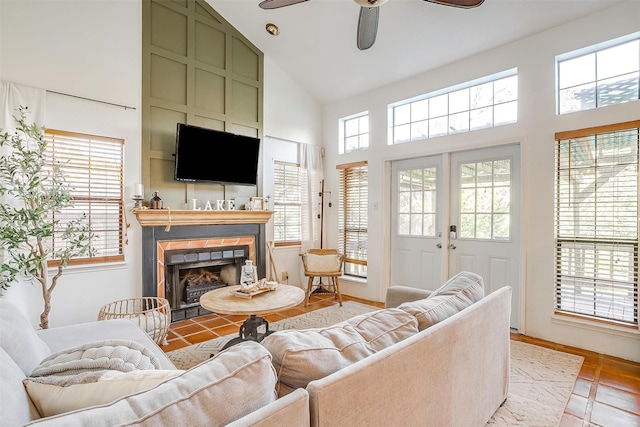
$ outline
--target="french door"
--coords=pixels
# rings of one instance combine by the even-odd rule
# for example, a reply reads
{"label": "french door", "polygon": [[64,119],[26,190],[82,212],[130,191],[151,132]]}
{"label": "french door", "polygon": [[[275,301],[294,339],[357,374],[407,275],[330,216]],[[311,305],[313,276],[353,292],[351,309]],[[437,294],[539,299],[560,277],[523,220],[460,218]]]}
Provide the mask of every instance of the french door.
{"label": "french door", "polygon": [[519,314],[520,241],[519,236],[520,200],[519,145],[505,146],[432,156],[393,162],[392,166],[391,285],[402,285],[434,290],[450,277],[463,270],[475,272],[484,278],[486,295],[506,285],[513,286],[511,327],[517,329]]}

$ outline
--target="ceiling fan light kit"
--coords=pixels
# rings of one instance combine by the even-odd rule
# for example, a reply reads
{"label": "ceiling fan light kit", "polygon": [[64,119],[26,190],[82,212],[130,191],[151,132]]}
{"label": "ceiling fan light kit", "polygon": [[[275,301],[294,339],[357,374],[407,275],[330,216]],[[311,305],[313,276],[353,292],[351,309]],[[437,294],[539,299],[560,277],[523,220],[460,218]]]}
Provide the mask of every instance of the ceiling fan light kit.
{"label": "ceiling fan light kit", "polygon": [[267,33],[273,36],[275,36],[279,35],[280,31],[278,26],[275,24],[271,23],[267,23],[265,26],[265,31],[266,29]]}
{"label": "ceiling fan light kit", "polygon": [[[359,14],[357,33],[357,47],[361,50],[365,50],[371,47],[374,43],[376,39],[379,17],[379,6],[384,4],[389,0],[354,0],[355,3],[361,6]],[[423,0],[432,3],[441,5],[457,7],[466,9],[480,6],[485,0]],[[274,9],[308,1],[309,0],[264,0],[258,4],[261,9]],[[272,34],[268,28],[267,31]]]}
{"label": "ceiling fan light kit", "polygon": [[389,0],[354,0],[357,4],[363,7],[371,8],[374,7],[378,7],[382,5],[388,1]]}

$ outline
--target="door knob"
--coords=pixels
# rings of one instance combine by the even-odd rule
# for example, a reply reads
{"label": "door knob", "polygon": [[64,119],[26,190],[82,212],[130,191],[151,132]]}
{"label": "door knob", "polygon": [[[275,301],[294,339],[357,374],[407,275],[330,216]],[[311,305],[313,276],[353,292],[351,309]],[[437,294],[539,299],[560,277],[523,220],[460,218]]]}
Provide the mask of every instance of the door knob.
{"label": "door knob", "polygon": [[453,250],[457,248],[456,247],[452,242],[449,246],[449,248]]}
{"label": "door knob", "polygon": [[438,248],[442,248],[442,244],[441,243],[437,243],[439,244],[436,244],[437,249]]}

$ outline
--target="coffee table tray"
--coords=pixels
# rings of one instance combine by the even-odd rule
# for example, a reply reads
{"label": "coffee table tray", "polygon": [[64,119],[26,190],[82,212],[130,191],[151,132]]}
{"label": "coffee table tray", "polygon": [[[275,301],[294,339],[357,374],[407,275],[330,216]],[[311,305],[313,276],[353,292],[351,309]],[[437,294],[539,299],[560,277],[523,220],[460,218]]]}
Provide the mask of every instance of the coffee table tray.
{"label": "coffee table tray", "polygon": [[248,299],[252,298],[257,295],[276,290],[279,284],[275,284],[265,288],[261,288],[253,290],[249,292],[244,292],[240,290],[231,291],[230,293],[237,297]]}

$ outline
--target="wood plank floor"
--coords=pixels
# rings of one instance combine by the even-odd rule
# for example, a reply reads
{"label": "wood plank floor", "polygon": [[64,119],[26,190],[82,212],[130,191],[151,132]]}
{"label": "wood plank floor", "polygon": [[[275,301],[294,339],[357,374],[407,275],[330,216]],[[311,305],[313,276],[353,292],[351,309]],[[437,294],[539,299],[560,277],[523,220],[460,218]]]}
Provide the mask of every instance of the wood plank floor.
{"label": "wood plank floor", "polygon": [[[560,351],[583,356],[585,359],[575,384],[574,389],[565,409],[560,427],[590,427],[594,426],[611,427],[640,427],[640,364],[609,356],[512,333],[512,339]],[[246,316],[239,316],[211,314],[195,318],[173,323],[168,334],[168,344],[162,347],[165,352],[181,348],[221,336],[237,333]],[[332,295],[318,295],[313,297],[307,308],[302,304],[286,311],[265,316],[269,323],[332,305],[337,304]],[[352,300],[378,307],[384,304],[343,296],[343,300]]]}

